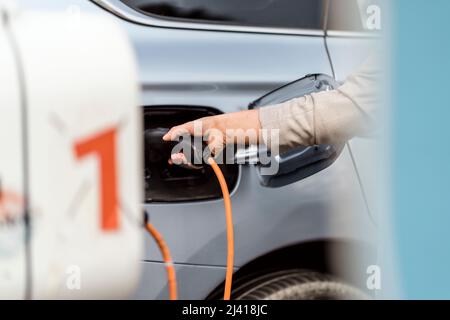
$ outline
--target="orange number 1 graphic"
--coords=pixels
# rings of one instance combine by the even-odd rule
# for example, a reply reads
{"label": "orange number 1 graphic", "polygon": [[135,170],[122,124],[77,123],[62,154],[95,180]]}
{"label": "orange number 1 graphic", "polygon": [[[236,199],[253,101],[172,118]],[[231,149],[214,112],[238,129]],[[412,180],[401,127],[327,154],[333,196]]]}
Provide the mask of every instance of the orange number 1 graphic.
{"label": "orange number 1 graphic", "polygon": [[99,176],[100,196],[101,228],[105,231],[113,231],[119,229],[118,197],[117,192],[117,181],[116,142],[116,128],[112,128],[83,140],[76,142],[74,149],[77,158],[80,159],[90,155],[96,155],[98,158],[98,162],[100,174]]}

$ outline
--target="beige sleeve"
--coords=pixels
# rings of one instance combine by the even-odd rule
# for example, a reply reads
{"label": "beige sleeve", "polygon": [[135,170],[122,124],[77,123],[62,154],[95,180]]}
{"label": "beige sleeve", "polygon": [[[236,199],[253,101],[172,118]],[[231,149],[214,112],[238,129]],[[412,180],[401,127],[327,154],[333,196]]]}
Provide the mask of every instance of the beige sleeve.
{"label": "beige sleeve", "polygon": [[[344,84],[335,90],[316,93],[291,100],[281,104],[265,107],[258,110],[262,129],[280,129],[279,142],[280,152],[299,145],[330,144],[344,142],[354,137],[369,134],[374,130],[377,107],[379,101],[377,89],[379,84],[379,67],[374,58],[371,57],[361,66],[359,70],[349,77]],[[278,143],[265,137],[265,142],[269,147],[273,147],[273,143]]]}

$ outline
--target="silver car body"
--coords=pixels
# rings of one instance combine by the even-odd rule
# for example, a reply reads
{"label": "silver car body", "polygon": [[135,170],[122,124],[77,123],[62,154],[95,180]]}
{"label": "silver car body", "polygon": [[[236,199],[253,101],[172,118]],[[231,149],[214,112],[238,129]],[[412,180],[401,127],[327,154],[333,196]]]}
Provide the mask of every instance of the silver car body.
{"label": "silver car body", "polygon": [[[250,102],[273,89],[311,73],[335,74],[337,80],[341,81],[364,60],[370,50],[373,39],[359,34],[304,30],[193,24],[162,20],[140,14],[116,0],[95,1],[110,6],[110,10],[89,0],[20,0],[23,9],[63,11],[69,14],[97,14],[110,17],[126,30],[135,49],[142,89],[142,106],[161,105],[210,106],[227,113],[246,109]],[[368,206],[370,202],[364,188],[370,182],[357,171],[365,162],[362,155],[371,143],[368,139],[355,139],[346,146],[335,163],[328,168],[310,177],[285,187],[274,189],[261,187],[254,167],[247,165],[241,167],[238,184],[232,193],[236,244],[235,269],[239,270],[259,257],[275,252],[280,249],[320,241],[371,244],[374,239],[375,225]],[[144,207],[153,222],[164,236],[171,250],[176,265],[180,299],[204,299],[223,282],[225,274],[226,251],[225,222],[222,200],[169,204],[145,204]],[[158,249],[151,238],[147,236],[141,285],[133,298],[142,299],[163,299],[167,297],[165,270]],[[361,265],[363,269],[356,271],[364,273],[366,265]]]}

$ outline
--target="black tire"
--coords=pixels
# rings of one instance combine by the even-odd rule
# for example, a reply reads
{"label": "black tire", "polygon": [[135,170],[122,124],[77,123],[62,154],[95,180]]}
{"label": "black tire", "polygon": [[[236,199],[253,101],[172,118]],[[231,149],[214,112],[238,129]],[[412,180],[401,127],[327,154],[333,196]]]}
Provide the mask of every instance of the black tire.
{"label": "black tire", "polygon": [[362,291],[331,276],[317,272],[306,270],[300,270],[289,270],[270,273],[257,277],[234,288],[232,298],[236,300],[364,300],[371,298]]}

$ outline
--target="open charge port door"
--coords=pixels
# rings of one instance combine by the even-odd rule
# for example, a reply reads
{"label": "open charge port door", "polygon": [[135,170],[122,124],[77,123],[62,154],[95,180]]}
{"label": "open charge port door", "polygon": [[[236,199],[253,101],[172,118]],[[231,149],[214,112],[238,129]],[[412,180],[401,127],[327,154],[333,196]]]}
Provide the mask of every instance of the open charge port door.
{"label": "open charge port door", "polygon": [[[272,155],[268,164],[259,164],[256,166],[261,186],[275,188],[282,187],[306,178],[317,173],[333,164],[340,154],[344,146],[344,143],[333,145],[299,146],[278,155]],[[339,85],[332,77],[322,74],[311,74],[292,82],[272,91],[249,104],[249,109],[256,109],[285,102],[292,99],[318,92],[336,89]],[[264,174],[262,169],[273,166],[275,163],[278,170],[275,174]]]}
{"label": "open charge port door", "polygon": [[[153,106],[144,108],[144,132],[145,196],[145,202],[173,202],[207,200],[218,199],[222,197],[221,190],[213,171],[209,165],[204,165],[197,169],[189,169],[180,166],[169,164],[172,149],[176,142],[163,142],[162,137],[172,126],[204,117],[220,114],[218,110],[207,107],[183,106]],[[239,174],[239,166],[234,164],[221,164],[220,167],[226,179],[230,192],[234,189],[237,183]]]}

